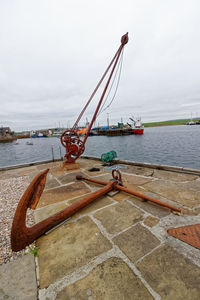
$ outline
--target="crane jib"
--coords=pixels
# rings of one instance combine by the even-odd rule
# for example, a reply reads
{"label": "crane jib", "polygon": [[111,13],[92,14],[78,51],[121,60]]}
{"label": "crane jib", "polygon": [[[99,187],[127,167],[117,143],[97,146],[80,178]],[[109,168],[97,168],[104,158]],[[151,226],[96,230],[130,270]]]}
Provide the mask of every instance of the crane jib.
{"label": "crane jib", "polygon": [[[128,31],[126,34],[121,37],[121,44],[111,61],[103,75],[97,85],[89,99],[79,115],[72,128],[64,131],[61,136],[61,144],[65,147],[66,151],[65,158],[65,163],[74,163],[77,158],[84,152],[85,148],[85,144],[86,142],[94,122],[96,120],[97,116],[102,104],[105,95],[116,67],[123,50],[124,46],[128,43]],[[95,111],[92,119],[89,125],[84,138],[82,141],[80,137],[76,132],[76,128],[80,120],[97,91],[104,79],[108,73],[110,69],[110,74],[106,83],[103,91]]]}

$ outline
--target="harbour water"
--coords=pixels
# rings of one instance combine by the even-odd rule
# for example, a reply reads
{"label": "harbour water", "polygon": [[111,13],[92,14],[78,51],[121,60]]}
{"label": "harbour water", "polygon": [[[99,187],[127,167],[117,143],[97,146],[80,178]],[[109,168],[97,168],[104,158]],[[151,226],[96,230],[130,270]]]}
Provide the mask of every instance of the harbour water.
{"label": "harbour water", "polygon": [[[116,151],[119,159],[149,163],[162,164],[199,169],[200,169],[200,126],[189,126],[184,125],[178,126],[155,127],[145,128],[143,135],[113,136],[114,137],[100,136],[94,136],[88,137],[86,144],[84,155],[100,157],[102,153],[105,153],[112,150]],[[27,145],[28,139],[19,139],[19,144],[15,145],[15,143],[4,143],[0,144],[0,166],[8,166],[32,162],[48,160],[52,159],[52,151],[55,158],[59,158],[65,155],[65,149],[61,144],[59,138],[36,138],[32,140],[34,145]]]}

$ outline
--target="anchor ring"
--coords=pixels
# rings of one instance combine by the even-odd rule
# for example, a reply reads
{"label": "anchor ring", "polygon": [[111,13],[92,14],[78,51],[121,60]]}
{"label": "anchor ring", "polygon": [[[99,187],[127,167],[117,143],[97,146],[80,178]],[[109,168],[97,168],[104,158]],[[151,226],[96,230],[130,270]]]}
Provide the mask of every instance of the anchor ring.
{"label": "anchor ring", "polygon": [[121,174],[119,170],[115,169],[113,170],[112,171],[112,175],[113,179],[118,181],[121,182],[122,182],[121,178]]}

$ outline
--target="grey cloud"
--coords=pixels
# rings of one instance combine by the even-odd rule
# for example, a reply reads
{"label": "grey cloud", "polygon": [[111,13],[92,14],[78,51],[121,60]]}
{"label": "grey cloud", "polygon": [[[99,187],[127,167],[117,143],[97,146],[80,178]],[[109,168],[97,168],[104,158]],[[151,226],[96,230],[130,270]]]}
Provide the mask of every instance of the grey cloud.
{"label": "grey cloud", "polygon": [[[38,0],[21,1],[16,2],[0,1],[0,38],[1,42],[0,53],[0,126],[10,122],[12,129],[45,126],[53,127],[58,122],[64,123],[68,122],[73,123],[88,99],[112,57],[119,46],[121,35],[128,31],[130,40],[125,49],[121,80],[115,100],[110,108],[99,116],[98,120],[101,124],[106,123],[107,112],[116,123],[121,117],[125,120],[131,114],[141,116],[144,122],[180,118],[189,118],[191,112],[200,114],[200,55],[200,44],[199,35],[200,21],[198,13],[200,4],[197,0],[173,0],[166,1],[126,0],[122,3],[114,1],[84,1],[79,0],[72,2],[62,0],[58,1]],[[91,119],[100,96],[99,92],[97,96],[88,109],[82,121],[84,124],[86,116]]]}

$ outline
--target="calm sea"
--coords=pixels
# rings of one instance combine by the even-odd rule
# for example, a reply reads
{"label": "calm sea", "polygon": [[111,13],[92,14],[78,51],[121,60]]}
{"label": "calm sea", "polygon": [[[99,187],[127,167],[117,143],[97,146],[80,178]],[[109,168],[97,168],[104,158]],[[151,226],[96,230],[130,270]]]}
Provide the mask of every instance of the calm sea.
{"label": "calm sea", "polygon": [[[185,125],[181,126],[175,126],[157,127],[145,128],[143,135],[116,136],[114,137],[98,136],[88,137],[84,154],[94,156],[100,157],[102,153],[105,153],[112,150],[116,151],[119,159],[134,161],[185,167],[200,169],[200,125],[190,126]],[[61,144],[59,138],[36,138],[32,140],[34,145],[26,145],[28,139],[20,139],[18,146],[13,143],[0,143],[0,166],[8,166],[32,162],[52,159],[52,151],[55,158],[59,158],[65,154],[65,150]]]}

